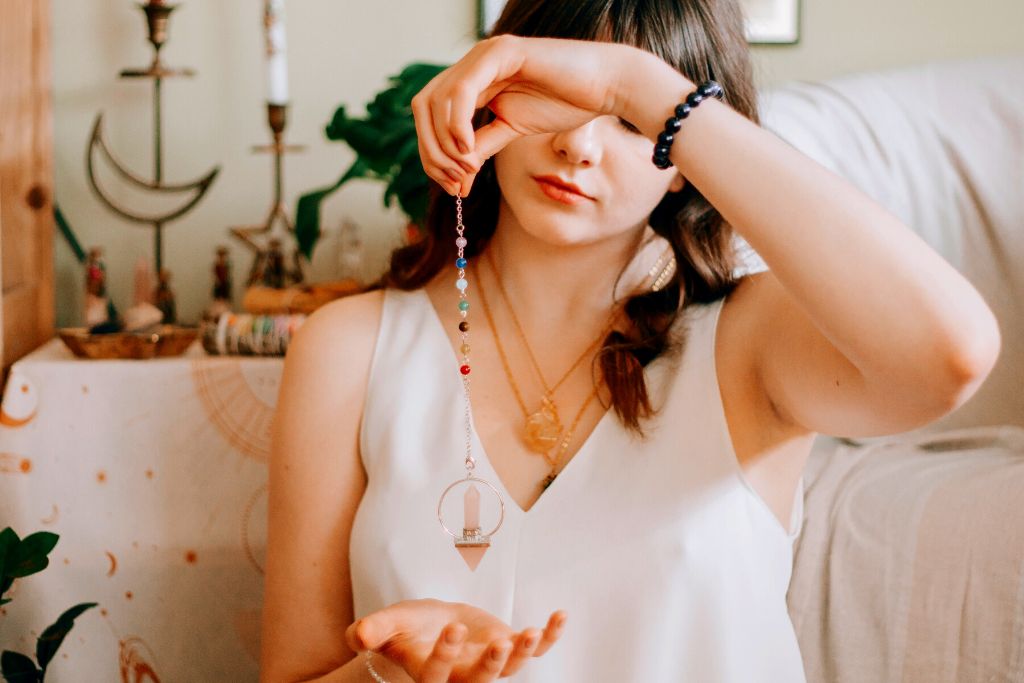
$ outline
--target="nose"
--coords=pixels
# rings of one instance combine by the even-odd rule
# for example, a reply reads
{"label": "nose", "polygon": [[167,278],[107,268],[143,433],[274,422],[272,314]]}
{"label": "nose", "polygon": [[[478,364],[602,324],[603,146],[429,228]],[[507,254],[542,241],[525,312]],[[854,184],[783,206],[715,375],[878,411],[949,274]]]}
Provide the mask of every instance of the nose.
{"label": "nose", "polygon": [[599,137],[598,126],[599,119],[595,118],[584,125],[568,130],[557,133],[553,136],[552,143],[553,149],[570,163],[579,165],[588,166],[600,163],[603,150]]}

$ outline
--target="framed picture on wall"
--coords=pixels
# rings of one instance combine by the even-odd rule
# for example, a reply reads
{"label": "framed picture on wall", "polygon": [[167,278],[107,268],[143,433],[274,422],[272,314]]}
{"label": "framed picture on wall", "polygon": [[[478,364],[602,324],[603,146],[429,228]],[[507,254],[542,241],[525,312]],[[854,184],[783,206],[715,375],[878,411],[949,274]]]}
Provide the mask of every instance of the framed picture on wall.
{"label": "framed picture on wall", "polygon": [[800,0],[740,0],[746,19],[746,36],[749,44],[796,44],[799,40]]}
{"label": "framed picture on wall", "polygon": [[[754,44],[796,44],[799,40],[800,0],[741,0],[746,19],[746,34],[748,42]],[[507,0],[478,0],[478,38],[482,38],[490,31],[501,12]]]}

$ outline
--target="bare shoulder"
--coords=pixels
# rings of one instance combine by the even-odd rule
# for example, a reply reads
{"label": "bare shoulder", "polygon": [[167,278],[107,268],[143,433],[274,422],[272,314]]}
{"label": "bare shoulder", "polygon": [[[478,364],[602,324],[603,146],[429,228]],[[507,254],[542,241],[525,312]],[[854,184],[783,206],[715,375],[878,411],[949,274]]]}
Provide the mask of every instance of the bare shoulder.
{"label": "bare shoulder", "polygon": [[[379,289],[335,300],[317,309],[299,329],[289,349],[289,358],[294,347],[297,355],[324,354],[318,359],[329,363],[333,357],[340,362],[349,361],[348,355],[365,356],[367,361],[372,353],[379,327],[383,305],[384,289]],[[347,354],[336,353],[342,348]]]}
{"label": "bare shoulder", "polygon": [[307,680],[335,669],[354,655],[345,648],[344,630],[354,619],[348,556],[348,544],[355,513],[365,491],[366,477],[359,451],[359,434],[369,373],[381,319],[384,292],[374,291],[337,300],[318,309],[299,329],[288,348],[274,419],[269,467],[266,565],[261,646],[261,681]]}

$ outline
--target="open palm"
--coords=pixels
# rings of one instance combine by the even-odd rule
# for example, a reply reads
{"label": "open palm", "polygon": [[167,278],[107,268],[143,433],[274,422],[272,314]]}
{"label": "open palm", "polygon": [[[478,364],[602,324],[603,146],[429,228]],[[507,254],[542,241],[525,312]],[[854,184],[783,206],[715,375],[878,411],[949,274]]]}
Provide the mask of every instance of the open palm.
{"label": "open palm", "polygon": [[400,602],[366,616],[350,626],[346,634],[349,647],[355,651],[374,650],[402,666],[414,681],[425,683],[448,681],[482,683],[514,674],[532,657],[542,656],[560,636],[566,615],[560,611],[552,614],[545,629],[530,628],[517,632],[489,612],[467,604],[427,599]]}

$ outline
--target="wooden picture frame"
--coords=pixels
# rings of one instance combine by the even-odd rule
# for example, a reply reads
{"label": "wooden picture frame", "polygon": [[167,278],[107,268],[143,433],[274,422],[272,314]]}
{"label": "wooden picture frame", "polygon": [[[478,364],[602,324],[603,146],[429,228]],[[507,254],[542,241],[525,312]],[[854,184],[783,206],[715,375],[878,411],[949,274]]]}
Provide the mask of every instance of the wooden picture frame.
{"label": "wooden picture frame", "polygon": [[801,6],[800,0],[740,0],[746,20],[745,29],[748,44],[758,44],[793,45],[799,43]]}
{"label": "wooden picture frame", "polygon": [[[801,11],[801,0],[740,0],[746,17],[746,36],[749,44],[758,44],[793,45],[799,42]],[[507,0],[478,0],[478,11],[477,34],[478,39],[485,37],[499,16]]]}

